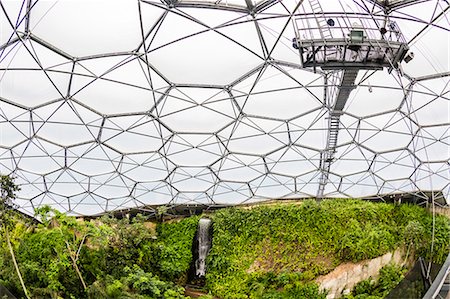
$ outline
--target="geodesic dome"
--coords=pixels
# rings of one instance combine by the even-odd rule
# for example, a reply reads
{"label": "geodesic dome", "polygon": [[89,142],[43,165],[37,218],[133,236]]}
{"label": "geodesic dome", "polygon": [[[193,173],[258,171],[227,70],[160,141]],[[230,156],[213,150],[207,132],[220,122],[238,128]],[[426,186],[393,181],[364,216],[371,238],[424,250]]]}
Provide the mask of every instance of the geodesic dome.
{"label": "geodesic dome", "polygon": [[[22,188],[16,202],[24,212],[32,213],[34,207],[48,205],[70,214],[89,215],[121,209],[161,205],[233,205],[280,198],[335,197],[384,197],[390,194],[409,193],[426,200],[428,192],[435,192],[449,203],[450,140],[449,131],[450,62],[449,3],[441,0],[427,1],[350,1],[236,0],[46,1],[0,1],[0,173],[15,175]],[[321,52],[327,59],[344,51],[345,64],[338,60],[331,69],[316,59]],[[363,32],[367,45],[349,46],[354,28]],[[396,42],[386,37],[401,31],[402,39],[398,44],[401,55],[388,51]],[[383,60],[383,67],[368,67],[369,59],[375,64]]]}

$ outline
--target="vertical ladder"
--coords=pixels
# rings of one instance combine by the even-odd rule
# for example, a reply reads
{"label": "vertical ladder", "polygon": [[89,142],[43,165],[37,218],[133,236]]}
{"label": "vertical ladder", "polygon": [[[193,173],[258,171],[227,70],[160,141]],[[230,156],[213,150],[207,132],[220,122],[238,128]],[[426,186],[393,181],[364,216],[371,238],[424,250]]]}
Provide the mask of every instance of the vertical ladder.
{"label": "vertical ladder", "polygon": [[332,38],[331,30],[330,30],[322,8],[320,3],[319,0],[309,0],[310,5],[314,16],[316,20],[319,32],[320,32],[321,38],[325,41],[331,38]]}
{"label": "vertical ladder", "polygon": [[319,186],[317,194],[317,198],[323,198],[325,187],[328,181],[331,166],[334,160],[334,154],[335,156],[339,130],[340,117],[342,114],[343,110],[352,90],[356,87],[354,85],[358,73],[358,69],[344,69],[342,75],[338,93],[329,117],[328,120],[328,132],[326,148],[321,154],[320,159],[321,157],[320,165],[321,175],[319,179]]}
{"label": "vertical ladder", "polygon": [[328,119],[328,131],[327,142],[325,150],[321,154],[321,161],[320,163],[321,175],[319,179],[319,188],[317,194],[317,198],[322,198],[324,193],[325,187],[328,181],[331,165],[334,160],[334,155],[336,152],[336,147],[338,138],[339,128],[340,114],[332,114]]}

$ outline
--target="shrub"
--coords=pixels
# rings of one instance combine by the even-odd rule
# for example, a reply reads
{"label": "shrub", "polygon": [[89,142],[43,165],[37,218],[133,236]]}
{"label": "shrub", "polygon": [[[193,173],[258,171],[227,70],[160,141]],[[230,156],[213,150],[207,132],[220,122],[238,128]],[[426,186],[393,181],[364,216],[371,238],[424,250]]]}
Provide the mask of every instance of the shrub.
{"label": "shrub", "polygon": [[185,283],[186,278],[186,274],[189,269],[192,259],[192,244],[198,224],[199,218],[198,216],[193,216],[178,222],[166,223],[159,224],[157,228],[158,240],[155,247],[155,253],[154,257],[156,261],[156,266],[162,277],[163,277],[169,280],[180,280]]}
{"label": "shrub", "polygon": [[344,296],[344,299],[381,299],[387,296],[400,282],[404,277],[406,269],[395,265],[389,264],[380,269],[379,276],[378,280],[374,280],[370,278],[362,281],[357,284],[352,291],[350,295]]}

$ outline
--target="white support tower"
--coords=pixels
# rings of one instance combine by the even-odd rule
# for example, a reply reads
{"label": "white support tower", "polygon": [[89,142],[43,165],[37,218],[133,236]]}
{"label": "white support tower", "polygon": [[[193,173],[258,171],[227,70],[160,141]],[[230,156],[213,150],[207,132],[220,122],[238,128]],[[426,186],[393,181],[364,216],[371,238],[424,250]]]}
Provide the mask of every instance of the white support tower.
{"label": "white support tower", "polygon": [[[336,149],[338,142],[340,119],[351,92],[355,87],[355,83],[359,70],[380,70],[387,68],[390,72],[399,67],[399,63],[405,58],[409,49],[407,43],[395,22],[389,21],[389,17],[378,17],[354,14],[348,14],[324,13],[318,0],[309,0],[312,12],[295,18],[296,36],[293,41],[294,48],[298,49],[302,65],[306,68],[311,67],[316,72],[319,67],[326,76],[328,71],[342,71],[342,74],[337,94],[335,99],[330,99],[328,122],[328,129],[326,146],[321,153],[319,166],[321,173],[316,197],[320,199],[324,197],[325,188],[329,180],[330,169],[335,159]],[[317,24],[316,28],[310,24]]]}

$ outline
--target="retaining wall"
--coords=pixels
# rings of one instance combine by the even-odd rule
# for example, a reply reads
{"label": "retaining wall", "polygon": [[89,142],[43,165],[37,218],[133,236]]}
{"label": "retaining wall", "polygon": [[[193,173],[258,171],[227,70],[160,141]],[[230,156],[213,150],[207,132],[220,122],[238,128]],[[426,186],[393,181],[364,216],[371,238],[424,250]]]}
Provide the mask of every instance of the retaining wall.
{"label": "retaining wall", "polygon": [[404,265],[404,250],[400,248],[392,252],[387,253],[382,256],[370,260],[366,260],[356,263],[348,263],[342,264],[337,267],[331,272],[326,275],[321,276],[316,279],[316,281],[320,286],[320,290],[328,290],[327,299],[332,299],[339,298],[344,294],[348,294],[358,282],[365,280],[372,276],[375,280],[378,276],[381,268],[390,263],[398,265]]}

